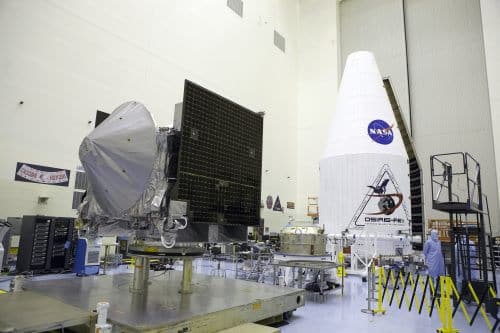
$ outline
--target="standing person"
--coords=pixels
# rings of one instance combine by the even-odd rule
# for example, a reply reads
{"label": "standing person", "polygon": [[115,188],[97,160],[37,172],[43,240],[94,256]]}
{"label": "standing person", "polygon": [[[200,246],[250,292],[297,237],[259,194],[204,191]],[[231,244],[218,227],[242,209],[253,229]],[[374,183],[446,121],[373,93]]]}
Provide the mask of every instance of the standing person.
{"label": "standing person", "polygon": [[[437,230],[431,230],[429,239],[425,243],[423,248],[423,252],[425,257],[425,263],[428,268],[428,273],[433,279],[435,283],[439,283],[438,277],[445,275],[445,269],[444,260],[441,248],[441,242],[439,241],[438,232]],[[436,287],[437,290],[437,284]]]}

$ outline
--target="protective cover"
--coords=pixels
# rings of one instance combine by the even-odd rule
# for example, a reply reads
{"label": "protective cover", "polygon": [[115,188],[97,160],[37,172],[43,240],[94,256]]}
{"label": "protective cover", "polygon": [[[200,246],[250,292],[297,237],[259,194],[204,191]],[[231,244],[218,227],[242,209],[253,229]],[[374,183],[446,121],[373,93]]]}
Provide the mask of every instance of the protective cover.
{"label": "protective cover", "polygon": [[402,231],[408,231],[411,216],[409,172],[405,147],[377,66],[374,55],[370,52],[360,51],[348,56],[338,95],[336,108],[324,153],[320,163],[320,195],[319,210],[321,223],[325,225],[326,234],[338,234],[347,229],[358,234],[367,228],[381,235],[395,235]]}
{"label": "protective cover", "polygon": [[91,132],[83,141],[80,147],[79,156],[91,185],[91,190],[93,197],[103,213],[108,216],[119,216],[132,207],[143,195],[149,183],[153,168],[157,151],[157,132],[155,123],[149,111],[140,103],[132,101],[121,105],[102,123]]}
{"label": "protective cover", "polygon": [[186,227],[187,221],[184,217],[186,213],[186,203],[169,200],[169,185],[165,171],[171,163],[169,155],[171,143],[176,134],[169,128],[156,128],[149,112],[143,105],[137,102],[128,102],[119,107],[83,141],[80,150],[80,158],[90,181],[85,200],[79,207],[79,217],[88,221],[87,231],[89,237],[115,235],[145,238],[158,240],[166,247],[171,248],[176,244],[177,231]]}

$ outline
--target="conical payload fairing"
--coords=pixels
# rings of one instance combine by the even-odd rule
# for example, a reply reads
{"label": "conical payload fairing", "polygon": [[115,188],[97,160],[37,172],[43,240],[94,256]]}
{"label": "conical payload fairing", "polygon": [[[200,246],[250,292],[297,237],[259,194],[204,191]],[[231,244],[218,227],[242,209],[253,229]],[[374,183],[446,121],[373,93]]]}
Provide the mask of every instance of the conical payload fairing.
{"label": "conical payload fairing", "polygon": [[339,234],[348,229],[350,233],[358,234],[375,231],[379,235],[396,235],[401,231],[409,231],[411,212],[409,196],[410,192],[409,170],[406,151],[374,56],[371,52],[361,51],[350,54],[347,59],[337,98],[337,103],[325,151],[320,161],[320,200],[319,205],[320,219],[328,234]]}

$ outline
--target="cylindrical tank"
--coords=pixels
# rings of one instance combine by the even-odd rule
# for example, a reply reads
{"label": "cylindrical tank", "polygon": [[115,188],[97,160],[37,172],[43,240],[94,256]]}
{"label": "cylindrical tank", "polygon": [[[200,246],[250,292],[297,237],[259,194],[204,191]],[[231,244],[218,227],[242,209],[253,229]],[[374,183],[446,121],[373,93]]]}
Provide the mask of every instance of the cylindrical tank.
{"label": "cylindrical tank", "polygon": [[401,135],[399,130],[373,54],[365,51],[359,51],[348,56],[338,94],[336,107],[325,151],[320,162],[320,179],[319,216],[321,223],[325,225],[325,234],[339,234],[347,229],[352,233],[360,232],[367,226],[382,234],[396,234],[401,230],[408,231],[411,213],[409,198],[410,191],[408,159]]}
{"label": "cylindrical tank", "polygon": [[281,230],[280,235],[280,251],[282,254],[295,255],[302,255],[311,256],[309,255],[320,256],[326,254],[326,244],[327,240],[323,229],[316,226],[288,226]]}

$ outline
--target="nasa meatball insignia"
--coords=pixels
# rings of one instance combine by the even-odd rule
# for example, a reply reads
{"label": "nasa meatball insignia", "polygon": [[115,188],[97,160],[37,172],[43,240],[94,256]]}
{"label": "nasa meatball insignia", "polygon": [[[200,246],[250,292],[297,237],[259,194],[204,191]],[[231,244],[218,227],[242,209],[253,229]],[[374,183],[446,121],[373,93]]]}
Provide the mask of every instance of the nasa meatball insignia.
{"label": "nasa meatball insignia", "polygon": [[392,128],[394,127],[383,120],[378,119],[372,121],[368,126],[367,130],[369,135],[372,140],[380,144],[387,145],[393,141],[394,135]]}

